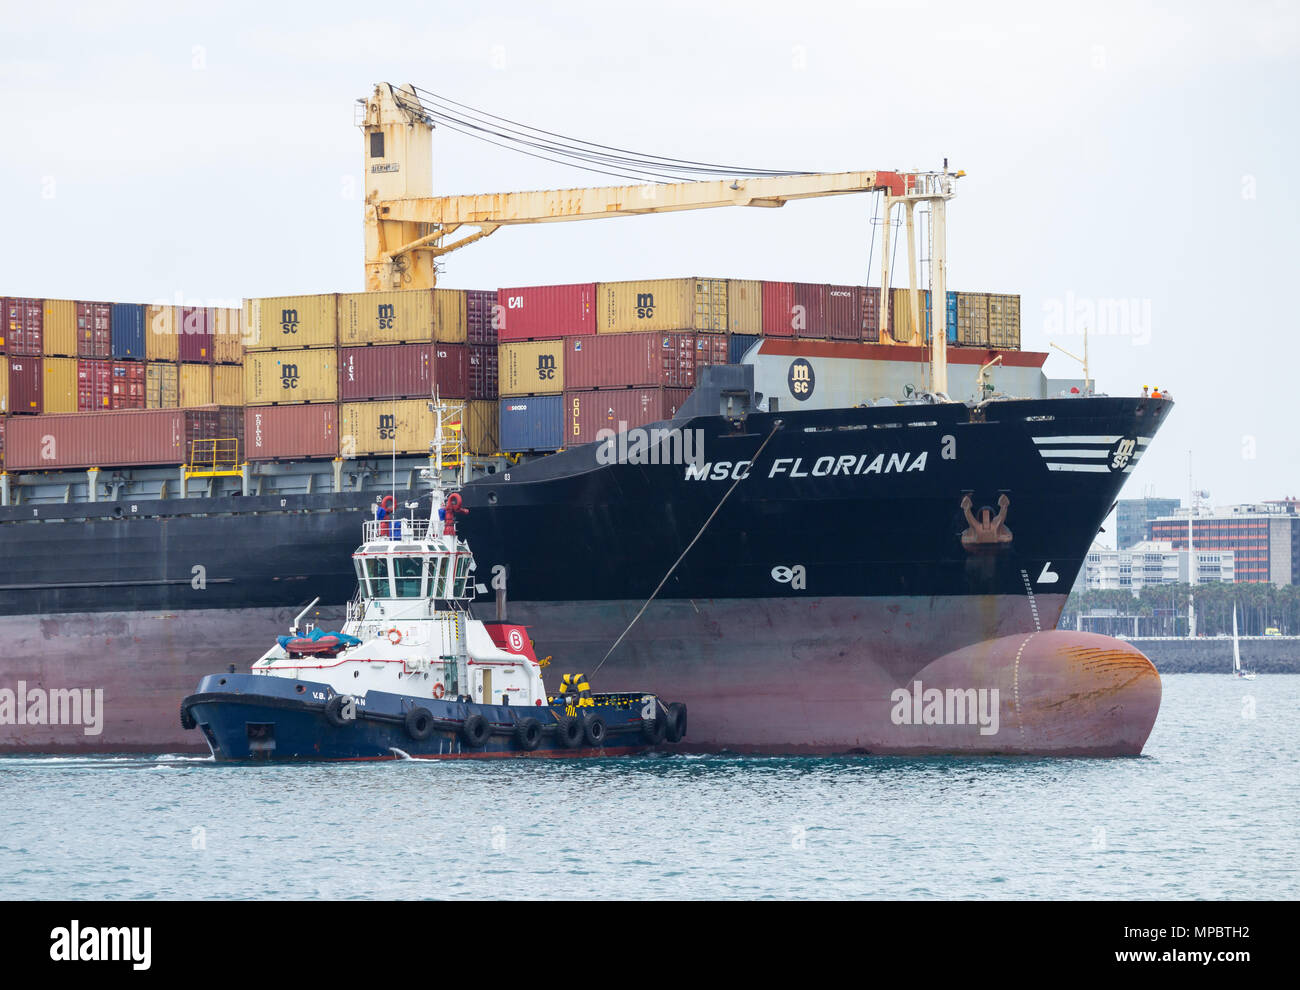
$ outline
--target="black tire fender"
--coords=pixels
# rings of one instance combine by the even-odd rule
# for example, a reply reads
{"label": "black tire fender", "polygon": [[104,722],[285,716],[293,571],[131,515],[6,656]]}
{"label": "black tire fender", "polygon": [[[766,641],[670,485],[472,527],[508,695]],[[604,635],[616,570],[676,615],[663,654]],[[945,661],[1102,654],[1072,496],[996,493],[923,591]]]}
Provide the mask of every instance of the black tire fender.
{"label": "black tire fender", "polygon": [[666,717],[666,738],[671,743],[679,742],[686,735],[687,727],[687,709],[685,703],[675,702],[668,706]]}
{"label": "black tire fender", "polygon": [[657,704],[654,718],[642,721],[641,730],[643,740],[652,745],[658,745],[664,741],[667,731],[667,720],[665,715],[657,710]]}
{"label": "black tire fender", "polygon": [[555,728],[556,741],[561,748],[576,748],[584,738],[583,724],[577,719],[572,717],[561,717]]}
{"label": "black tire fender", "polygon": [[491,726],[482,714],[475,713],[468,716],[461,728],[461,734],[465,744],[472,748],[479,748],[485,744],[491,731]]}
{"label": "black tire fender", "polygon": [[432,713],[424,707],[417,707],[408,711],[404,719],[404,728],[409,737],[416,741],[426,741],[434,732],[434,723]]}
{"label": "black tire fender", "polygon": [[183,730],[192,730],[197,727],[197,723],[188,705],[181,704],[180,713],[180,723]]}
{"label": "black tire fender", "polygon": [[355,709],[350,709],[353,713],[351,717],[345,714],[344,707],[354,700],[349,695],[336,695],[327,701],[324,708],[324,714],[327,721],[336,728],[342,728],[356,722]]}
{"label": "black tire fender", "polygon": [[583,720],[583,735],[586,742],[592,748],[602,748],[607,735],[607,725],[604,719],[598,715],[591,715]]}
{"label": "black tire fender", "polygon": [[530,717],[522,718],[516,725],[514,732],[515,740],[520,749],[530,752],[536,750],[540,744],[542,737],[542,725],[537,719]]}

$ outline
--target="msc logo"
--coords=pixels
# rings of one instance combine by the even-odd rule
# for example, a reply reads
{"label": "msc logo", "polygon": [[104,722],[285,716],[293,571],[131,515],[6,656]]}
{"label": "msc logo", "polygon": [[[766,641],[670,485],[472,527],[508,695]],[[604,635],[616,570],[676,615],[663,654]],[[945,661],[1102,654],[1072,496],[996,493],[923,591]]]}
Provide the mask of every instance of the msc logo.
{"label": "msc logo", "polygon": [[392,329],[395,324],[395,314],[393,305],[389,304],[379,304],[377,308],[377,324],[379,329]]}
{"label": "msc logo", "polygon": [[546,354],[541,354],[538,358],[537,372],[538,378],[545,381],[554,379],[556,374],[556,361],[554,355]]}
{"label": "msc logo", "polygon": [[297,309],[283,309],[281,315],[281,320],[282,332],[285,334],[292,334],[297,333],[299,325],[299,318]]}
{"label": "msc logo", "polygon": [[297,389],[299,382],[299,373],[296,364],[285,363],[281,365],[281,387],[286,390]]}
{"label": "msc logo", "polygon": [[394,414],[380,414],[379,419],[378,432],[380,440],[391,440],[396,438],[397,431]]}
{"label": "msc logo", "polygon": [[653,318],[655,305],[653,293],[638,293],[636,303],[636,315],[638,319],[648,319]]}
{"label": "msc logo", "polygon": [[789,584],[793,590],[806,590],[806,570],[804,566],[796,564],[791,566],[778,565],[771,570],[771,578],[778,583]]}
{"label": "msc logo", "polygon": [[1121,471],[1128,466],[1133,458],[1136,447],[1136,437],[1123,437],[1113,445],[1108,454],[1109,462],[1109,469],[1113,472]]}
{"label": "msc logo", "polygon": [[815,383],[815,375],[811,365],[806,359],[800,358],[792,362],[788,374],[788,385],[791,396],[800,401],[805,401],[813,394]]}

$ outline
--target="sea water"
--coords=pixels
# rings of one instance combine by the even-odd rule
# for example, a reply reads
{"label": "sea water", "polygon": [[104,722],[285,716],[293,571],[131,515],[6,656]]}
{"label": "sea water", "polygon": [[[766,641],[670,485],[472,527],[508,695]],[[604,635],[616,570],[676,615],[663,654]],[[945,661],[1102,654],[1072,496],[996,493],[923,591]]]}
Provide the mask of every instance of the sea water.
{"label": "sea water", "polygon": [[189,756],[0,757],[0,896],[6,899],[245,898],[344,899],[391,898],[1295,898],[1300,889],[1300,676],[1265,676],[1248,683],[1223,675],[1165,675],[1162,711],[1142,757],[1121,759],[939,758],[768,758],[678,755],[606,760],[411,761],[274,766],[221,764]]}

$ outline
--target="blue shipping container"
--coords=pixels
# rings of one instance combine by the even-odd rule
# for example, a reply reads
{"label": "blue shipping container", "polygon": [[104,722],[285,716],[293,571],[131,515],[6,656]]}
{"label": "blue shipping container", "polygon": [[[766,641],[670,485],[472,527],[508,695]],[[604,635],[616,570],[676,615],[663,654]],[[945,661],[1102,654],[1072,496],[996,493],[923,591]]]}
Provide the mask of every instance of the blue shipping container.
{"label": "blue shipping container", "polygon": [[113,304],[111,312],[111,354],[113,358],[145,361],[145,306],[138,304]]}
{"label": "blue shipping container", "polygon": [[[947,294],[947,341],[952,344],[957,344],[957,293],[950,290]],[[927,341],[932,339],[934,324],[932,314],[927,309],[927,317],[929,321],[926,337]]]}
{"label": "blue shipping container", "polygon": [[739,364],[747,350],[755,343],[762,339],[762,335],[749,335],[732,333],[728,341],[728,364]]}
{"label": "blue shipping container", "polygon": [[501,450],[505,452],[554,451],[563,446],[563,395],[504,398],[500,400],[500,418],[499,433]]}

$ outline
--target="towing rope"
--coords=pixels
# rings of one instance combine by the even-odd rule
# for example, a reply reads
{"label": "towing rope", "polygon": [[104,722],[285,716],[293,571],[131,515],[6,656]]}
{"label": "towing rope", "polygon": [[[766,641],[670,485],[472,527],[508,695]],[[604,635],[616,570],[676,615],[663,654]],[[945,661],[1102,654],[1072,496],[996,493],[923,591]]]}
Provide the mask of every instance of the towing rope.
{"label": "towing rope", "polygon": [[758,448],[752,458],[750,471],[736,478],[727,490],[694,537],[669,569],[652,593],[600,662],[592,671],[592,678],[596,674],[640,618],[673,573],[703,534],[736,487],[752,473],[764,449],[784,423],[777,418],[771,431]]}

